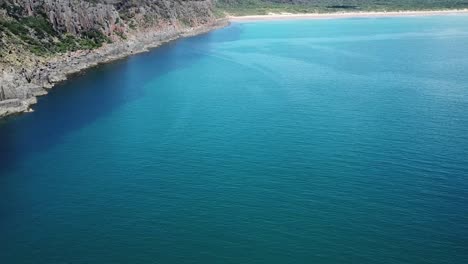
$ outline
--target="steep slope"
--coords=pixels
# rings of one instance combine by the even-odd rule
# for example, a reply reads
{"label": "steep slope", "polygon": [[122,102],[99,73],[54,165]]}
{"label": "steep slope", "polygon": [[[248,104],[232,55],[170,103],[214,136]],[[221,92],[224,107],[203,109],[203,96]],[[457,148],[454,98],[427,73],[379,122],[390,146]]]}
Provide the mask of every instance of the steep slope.
{"label": "steep slope", "polygon": [[182,35],[193,34],[218,26],[220,22],[213,14],[213,2],[208,0],[89,0],[0,0],[0,117],[13,113],[27,111],[30,104],[36,103],[36,96],[46,94],[46,88],[50,88],[57,82],[65,79],[66,75],[96,64],[144,50],[148,47],[159,45],[163,41],[171,40]]}

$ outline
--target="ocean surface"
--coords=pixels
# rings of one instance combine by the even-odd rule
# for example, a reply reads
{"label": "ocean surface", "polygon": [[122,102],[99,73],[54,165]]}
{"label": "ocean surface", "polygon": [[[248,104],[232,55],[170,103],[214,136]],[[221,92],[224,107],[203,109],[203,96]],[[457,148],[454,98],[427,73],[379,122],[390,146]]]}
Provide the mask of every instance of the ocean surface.
{"label": "ocean surface", "polygon": [[0,264],[179,263],[354,263],[364,264],[409,263],[459,264],[468,263],[468,16],[439,17],[276,21],[240,23],[200,36],[175,41],[149,52],[90,69],[57,86],[35,106],[35,112],[10,118],[0,122]]}

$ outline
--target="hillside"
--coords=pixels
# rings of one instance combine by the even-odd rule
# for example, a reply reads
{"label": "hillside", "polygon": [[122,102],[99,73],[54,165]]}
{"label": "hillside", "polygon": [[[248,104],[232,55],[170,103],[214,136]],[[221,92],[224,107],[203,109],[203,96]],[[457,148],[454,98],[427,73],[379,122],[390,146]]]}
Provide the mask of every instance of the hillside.
{"label": "hillside", "polygon": [[[187,1],[151,0],[138,1],[134,0],[89,0],[85,1],[77,0],[41,0],[37,1],[23,0],[0,0],[0,31],[3,49],[8,49],[19,46],[24,47],[35,55],[46,55],[83,49],[91,49],[99,47],[104,43],[110,43],[125,38],[134,31],[150,28],[163,29],[169,26],[180,27],[189,27],[201,25],[213,20],[212,8],[212,2],[208,0]],[[3,60],[10,59],[3,56]]]}

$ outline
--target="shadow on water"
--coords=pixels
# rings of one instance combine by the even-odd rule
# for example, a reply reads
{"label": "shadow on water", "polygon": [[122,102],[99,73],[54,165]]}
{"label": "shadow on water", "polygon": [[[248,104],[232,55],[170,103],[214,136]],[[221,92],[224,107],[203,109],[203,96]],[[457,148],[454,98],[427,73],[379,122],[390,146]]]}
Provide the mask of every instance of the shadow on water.
{"label": "shadow on water", "polygon": [[182,39],[168,43],[149,52],[136,55],[110,63],[97,66],[70,77],[68,81],[63,82],[50,91],[49,95],[39,98],[39,102],[34,108],[35,112],[9,118],[0,122],[0,175],[8,170],[20,166],[22,161],[32,154],[44,151],[56,144],[60,143],[64,136],[85,126],[107,115],[120,106],[145,95],[144,87],[147,82],[174,70],[189,66],[210,52],[212,42],[228,41],[240,33],[228,27],[219,31]]}

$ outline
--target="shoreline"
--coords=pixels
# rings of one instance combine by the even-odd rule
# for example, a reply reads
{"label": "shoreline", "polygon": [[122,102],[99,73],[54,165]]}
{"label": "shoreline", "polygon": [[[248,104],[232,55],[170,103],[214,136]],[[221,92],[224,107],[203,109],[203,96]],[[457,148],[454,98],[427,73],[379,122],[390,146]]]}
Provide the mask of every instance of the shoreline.
{"label": "shoreline", "polygon": [[35,67],[19,68],[7,65],[0,65],[0,82],[7,89],[16,90],[20,96],[12,99],[0,100],[0,119],[13,115],[35,111],[30,107],[37,103],[37,97],[45,95],[57,84],[66,80],[72,75],[97,65],[110,62],[136,54],[145,52],[171,41],[181,38],[199,35],[227,26],[232,22],[244,23],[248,22],[265,21],[290,20],[327,19],[362,18],[395,17],[413,17],[447,15],[468,15],[468,9],[455,10],[411,11],[371,12],[309,13],[296,14],[288,13],[271,13],[267,15],[232,16],[215,20],[210,23],[190,28],[175,28],[163,30],[155,30],[149,29],[130,36],[127,40],[105,45],[95,50],[82,50],[63,54],[47,58],[43,61],[37,61]]}
{"label": "shoreline", "polygon": [[295,20],[334,19],[357,18],[368,18],[391,17],[418,17],[427,16],[450,15],[468,15],[468,9],[457,9],[453,10],[413,11],[379,11],[347,12],[325,13],[272,13],[265,15],[230,16],[228,15],[229,22],[248,22],[265,21],[288,20]]}
{"label": "shoreline", "polygon": [[35,111],[30,107],[37,103],[37,97],[48,94],[48,90],[67,79],[75,74],[98,65],[107,63],[141,53],[147,52],[164,44],[181,38],[190,37],[203,34],[229,25],[228,19],[218,19],[209,23],[195,27],[185,28],[180,29],[154,30],[149,29],[130,36],[127,40],[105,45],[95,50],[81,50],[50,57],[40,62],[38,61],[36,67],[19,68],[7,65],[0,65],[0,81],[6,88],[11,90],[15,89],[20,91],[24,95],[20,98],[0,100],[0,120],[10,116]]}

